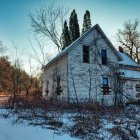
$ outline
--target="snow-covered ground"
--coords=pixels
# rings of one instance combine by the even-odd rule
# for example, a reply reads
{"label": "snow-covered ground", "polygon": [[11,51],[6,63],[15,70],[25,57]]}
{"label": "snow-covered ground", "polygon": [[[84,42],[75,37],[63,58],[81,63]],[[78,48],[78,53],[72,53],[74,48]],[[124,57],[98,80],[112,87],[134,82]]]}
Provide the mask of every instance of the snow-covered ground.
{"label": "snow-covered ground", "polygon": [[[44,115],[42,111],[40,109],[36,110],[36,112],[39,116],[38,117],[34,117],[32,118],[30,113],[26,110],[21,111],[18,113],[13,112],[12,110],[0,109],[0,115],[1,113],[0,122],[0,140],[75,140],[77,139],[72,137],[76,137],[82,140],[95,140],[93,139],[102,140],[125,140],[123,139],[130,140],[139,140],[140,138],[140,106],[130,105],[130,106],[123,108],[116,109],[114,113],[114,106],[110,111],[110,108],[106,110],[103,115],[100,111],[94,112],[95,111],[91,112],[88,111],[87,113],[83,112],[80,113],[76,112],[65,112],[61,117],[60,112],[48,112],[46,120],[43,119],[43,115],[41,118],[39,117],[41,114]],[[50,127],[51,123],[47,123],[50,119],[51,117],[52,122],[59,122],[64,124],[59,126],[55,125],[55,127],[51,126]],[[4,119],[4,117],[7,117],[7,119]],[[58,133],[60,134],[62,135],[58,135]],[[8,112],[8,116],[7,115]]]}
{"label": "snow-covered ground", "polygon": [[13,126],[12,121],[11,119],[5,119],[1,117],[0,118],[0,140],[76,140],[76,139],[71,137],[67,134],[57,135],[54,130],[46,129],[42,129],[41,127],[37,126],[38,127],[29,126],[26,124],[14,124]]}

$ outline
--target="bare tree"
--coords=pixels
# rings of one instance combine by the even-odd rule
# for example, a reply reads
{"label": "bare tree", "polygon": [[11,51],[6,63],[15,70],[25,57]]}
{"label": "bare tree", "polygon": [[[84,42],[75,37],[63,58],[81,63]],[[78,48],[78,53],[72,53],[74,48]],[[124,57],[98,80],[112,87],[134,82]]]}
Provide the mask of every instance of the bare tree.
{"label": "bare tree", "polygon": [[2,41],[0,41],[0,53],[1,55],[6,52],[7,49],[6,46],[4,46]]}
{"label": "bare tree", "polygon": [[14,42],[13,41],[13,45],[15,50],[15,58],[13,58],[14,63],[13,61],[14,67],[13,72],[11,76],[13,80],[13,94],[15,95],[19,93],[20,87],[21,73],[21,67],[22,55],[23,57],[22,53],[20,53],[19,54],[18,49]]}
{"label": "bare tree", "polygon": [[17,98],[16,99],[17,94],[20,94],[21,90],[21,73],[22,61],[23,51],[21,54],[18,49],[18,48],[14,42],[13,40],[13,48],[11,56],[12,56],[13,66],[12,71],[10,76],[12,81],[12,87],[11,92],[13,95],[13,97],[11,101],[11,104],[12,108],[15,103]]}
{"label": "bare tree", "polygon": [[139,25],[139,21],[137,20],[133,20],[135,21],[128,20],[130,21],[126,21],[123,26],[123,29],[119,29],[117,35],[117,39],[121,46],[124,48],[125,52],[129,54],[132,58],[138,62],[140,62],[140,54],[139,56],[140,50],[140,36]]}
{"label": "bare tree", "polygon": [[[69,79],[70,79],[74,94],[75,100],[76,98],[76,102],[78,105],[80,100],[84,100],[93,101],[97,102],[97,98],[98,92],[99,87],[101,87],[100,77],[99,75],[106,71],[102,68],[102,66],[100,60],[101,55],[99,49],[97,42],[99,41],[99,37],[94,36],[92,40],[88,45],[89,45],[89,55],[93,57],[90,57],[89,59],[89,63],[85,64],[84,64],[80,67],[79,68],[79,63],[81,63],[81,59],[77,59],[76,64],[74,60],[70,60],[75,63],[73,63],[69,64],[69,71],[68,69]],[[84,91],[89,94],[88,95],[86,98],[86,96],[81,94],[79,99],[78,94],[77,90],[78,90],[79,86],[81,86],[81,88],[84,88]],[[79,58],[81,57],[79,52],[75,53],[75,58]],[[83,45],[82,43],[81,45]],[[78,69],[77,67],[78,65]]]}
{"label": "bare tree", "polygon": [[[75,67],[74,66],[73,68],[71,63],[69,66],[69,73],[70,77],[68,78],[70,78],[72,82],[72,86],[74,90],[74,94],[76,101],[77,105],[79,105],[79,101],[77,93],[76,82],[74,76],[74,72],[73,72]],[[70,98],[68,94],[68,101],[70,100],[69,97]]]}
{"label": "bare tree", "polygon": [[29,67],[30,72],[29,73],[30,75],[25,74],[27,73],[22,72],[22,77],[21,75],[22,82],[26,92],[26,97],[28,97],[30,88],[32,87],[33,81],[33,77],[34,71],[32,70],[31,61],[29,58],[29,65],[30,69]]}
{"label": "bare tree", "polygon": [[98,36],[94,35],[92,41],[88,44],[89,46],[89,54],[91,57],[89,59],[88,65],[85,65],[85,68],[81,69],[78,75],[80,79],[79,81],[81,85],[87,89],[88,91],[88,101],[93,101],[98,102],[98,93],[99,91],[97,90],[101,89],[102,85],[101,80],[100,81],[101,77],[100,76],[104,74],[109,75],[108,72],[107,68],[104,67],[101,63],[101,54],[99,44],[98,42],[101,40],[101,37],[97,35]]}
{"label": "bare tree", "polygon": [[30,44],[33,51],[33,55],[31,57],[39,64],[40,68],[40,69],[46,65],[48,61],[49,62],[51,60],[51,56],[50,53],[49,53],[45,51],[45,47],[44,43],[41,42],[37,37],[36,35],[35,37],[35,41],[37,45],[37,47],[35,47],[30,39],[28,39]]}
{"label": "bare tree", "polygon": [[114,94],[114,104],[115,106],[122,105],[123,105],[123,95],[124,97],[123,92],[124,81],[123,81],[121,76],[123,76],[121,72],[120,73],[120,69],[119,64],[113,62],[113,63],[110,61],[108,61],[109,66],[108,64],[110,70],[109,71],[109,72],[111,76],[110,75],[111,83],[111,90],[113,90]]}
{"label": "bare tree", "polygon": [[[38,75],[39,83],[37,84],[41,84],[37,86],[41,87],[43,83],[42,78],[43,74],[41,70],[51,59],[51,57],[50,53],[46,52],[44,43],[40,41],[37,37],[36,35],[35,37],[35,41],[37,45],[35,47],[33,44],[31,40],[29,38],[29,42],[33,51],[33,54],[30,56],[37,62],[35,68],[36,66],[36,70],[34,70],[38,73],[35,75]],[[33,78],[29,77],[31,78],[30,80],[30,84],[31,82],[31,80]],[[30,67],[31,69],[31,64]],[[33,74],[32,71],[31,73]]]}
{"label": "bare tree", "polygon": [[[131,100],[132,99],[128,97],[128,95],[123,94],[123,90],[124,82],[122,79],[120,70],[119,63],[115,63],[114,61],[109,58],[107,58],[107,65],[102,65],[100,46],[102,44],[100,44],[102,37],[95,35],[92,40],[91,43],[87,44],[89,45],[89,53],[91,57],[90,58],[88,65],[85,65],[85,68],[79,69],[79,73],[77,76],[79,77],[79,81],[78,81],[84,88],[88,89],[88,99],[89,101],[93,101],[98,102],[99,90],[103,93],[99,95],[102,96],[102,99],[100,98],[102,100],[102,104],[104,104],[104,99],[106,95],[107,97],[110,91],[112,95],[112,101],[114,98],[114,105],[122,105],[123,103],[123,97],[124,97],[129,100]],[[101,77],[103,76],[108,77],[110,82],[111,83],[107,85],[109,86],[104,86],[102,82],[101,81]],[[75,88],[77,83],[74,84]],[[111,90],[112,91],[114,92],[112,94]],[[77,90],[76,87],[75,89]],[[74,65],[73,66],[74,68]]]}
{"label": "bare tree", "polygon": [[53,3],[55,2],[52,2],[48,5],[45,4],[40,7],[38,11],[37,9],[35,13],[31,12],[29,13],[30,23],[31,21],[31,26],[34,32],[38,34],[42,35],[46,37],[52,41],[59,51],[61,50],[63,45],[62,42],[62,33],[63,25],[65,18],[68,13],[68,9],[63,7],[64,6],[57,6]]}

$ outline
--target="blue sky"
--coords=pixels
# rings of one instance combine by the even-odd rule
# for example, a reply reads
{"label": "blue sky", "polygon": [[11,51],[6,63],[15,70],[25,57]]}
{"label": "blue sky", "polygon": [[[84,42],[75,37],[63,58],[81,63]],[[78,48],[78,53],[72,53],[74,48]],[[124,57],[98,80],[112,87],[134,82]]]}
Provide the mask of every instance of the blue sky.
{"label": "blue sky", "polygon": [[[63,5],[70,8],[70,11],[75,8],[77,12],[79,18],[79,22],[81,25],[82,21],[83,15],[86,9],[87,9],[91,12],[92,24],[95,25],[93,24],[99,23],[105,32],[110,35],[114,35],[115,34],[117,29],[121,27],[124,21],[130,19],[140,18],[140,1],[138,0],[56,0],[56,3]],[[28,15],[29,10],[33,11],[39,7],[42,3],[49,3],[49,0],[0,0],[0,37],[5,39],[8,40],[18,40],[18,38],[22,39],[22,36],[24,39],[28,35],[30,31],[30,27]]]}
{"label": "blue sky", "polygon": [[[61,5],[70,9],[70,13],[75,8],[78,15],[79,20],[79,24],[82,25],[83,17],[84,14],[87,9],[90,11],[91,15],[92,25],[98,23],[109,38],[115,45],[115,41],[114,37],[117,31],[117,29],[121,28],[124,22],[125,21],[130,19],[132,20],[137,18],[140,19],[140,0],[55,0],[55,3]],[[48,4],[51,0],[0,0],[0,40],[2,40],[4,44],[11,48],[12,44],[12,40],[13,41],[21,48],[26,48],[26,51],[31,49],[28,41],[28,37],[32,38],[32,33],[30,29],[30,25],[28,15],[29,11],[35,11],[40,5],[44,3]]]}

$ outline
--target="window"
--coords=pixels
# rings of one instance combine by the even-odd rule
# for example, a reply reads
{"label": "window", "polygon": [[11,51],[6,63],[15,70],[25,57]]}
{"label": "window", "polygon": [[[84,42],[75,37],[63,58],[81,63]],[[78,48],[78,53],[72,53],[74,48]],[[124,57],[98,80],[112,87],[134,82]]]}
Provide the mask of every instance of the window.
{"label": "window", "polygon": [[103,94],[106,95],[108,95],[110,91],[108,90],[110,89],[108,83],[108,79],[109,78],[105,77],[103,79],[103,88],[102,86],[103,90]]}
{"label": "window", "polygon": [[102,63],[103,65],[107,65],[107,50],[103,49],[101,51],[101,55]]}
{"label": "window", "polygon": [[103,86],[108,86],[108,79],[109,78],[105,77],[103,79]]}
{"label": "window", "polygon": [[57,76],[57,85],[60,86],[60,76]]}
{"label": "window", "polygon": [[89,63],[89,46],[83,46],[83,63]]}
{"label": "window", "polygon": [[56,89],[55,93],[60,96],[61,92],[63,91],[61,86],[60,83],[60,76],[57,76],[57,78]]}
{"label": "window", "polygon": [[140,93],[137,93],[137,98],[139,98],[140,100]]}
{"label": "window", "polygon": [[136,91],[139,92],[140,92],[140,84],[136,84]]}
{"label": "window", "polygon": [[47,96],[49,92],[49,81],[47,79],[46,84],[46,89],[45,90]]}
{"label": "window", "polygon": [[133,89],[133,85],[131,84],[127,84],[125,88],[128,90],[132,90]]}

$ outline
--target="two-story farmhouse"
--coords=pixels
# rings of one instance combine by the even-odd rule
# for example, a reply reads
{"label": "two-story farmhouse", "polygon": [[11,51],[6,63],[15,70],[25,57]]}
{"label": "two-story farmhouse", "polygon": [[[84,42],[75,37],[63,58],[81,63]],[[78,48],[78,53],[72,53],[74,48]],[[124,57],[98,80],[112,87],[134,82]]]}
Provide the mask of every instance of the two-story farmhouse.
{"label": "two-story farmhouse", "polygon": [[140,95],[140,84],[139,82],[140,78],[140,74],[139,70],[140,66],[121,50],[121,52],[118,52],[104,33],[98,24],[97,24],[90,29],[90,30],[85,33],[70,45],[66,48],[47,64],[43,67],[43,96],[50,98],[61,99],[73,102],[88,101],[98,102],[102,104],[110,105],[117,104],[128,101],[130,99],[137,99]]}

